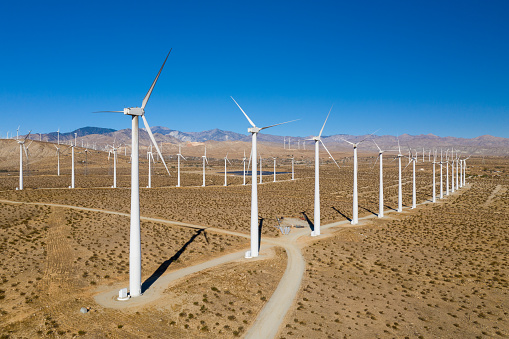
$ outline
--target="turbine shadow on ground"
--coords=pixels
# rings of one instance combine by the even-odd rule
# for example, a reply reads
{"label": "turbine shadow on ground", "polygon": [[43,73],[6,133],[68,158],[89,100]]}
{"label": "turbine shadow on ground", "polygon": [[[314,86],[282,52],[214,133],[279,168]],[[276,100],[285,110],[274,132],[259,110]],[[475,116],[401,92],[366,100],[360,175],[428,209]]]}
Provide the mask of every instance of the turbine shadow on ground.
{"label": "turbine shadow on ground", "polygon": [[259,218],[258,236],[258,252],[260,249],[261,243],[262,231],[264,218],[260,217]]}
{"label": "turbine shadow on ground", "polygon": [[359,207],[363,209],[372,214],[377,216],[378,214],[374,212],[363,206],[359,205]]}
{"label": "turbine shadow on ground", "polygon": [[153,274],[142,283],[142,287],[141,289],[143,294],[147,290],[166,272],[167,268],[181,256],[189,245],[201,234],[203,233],[208,244],[208,240],[206,236],[205,229],[199,229],[172,257],[162,263],[156,270]]}
{"label": "turbine shadow on ground", "polygon": [[301,212],[303,215],[311,230],[312,231],[314,231],[314,223],[312,222],[311,221],[306,214],[305,210],[304,212]]}
{"label": "turbine shadow on ground", "polygon": [[349,221],[351,221],[353,220],[346,215],[333,206],[331,208],[337,212],[339,214]]}

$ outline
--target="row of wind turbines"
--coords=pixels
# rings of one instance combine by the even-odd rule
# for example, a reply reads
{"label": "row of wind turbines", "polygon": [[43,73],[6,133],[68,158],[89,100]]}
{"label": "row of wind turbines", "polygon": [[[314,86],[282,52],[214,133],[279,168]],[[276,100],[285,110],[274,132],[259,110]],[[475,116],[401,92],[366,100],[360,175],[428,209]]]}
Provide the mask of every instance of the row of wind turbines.
{"label": "row of wind turbines", "polygon": [[[129,281],[129,297],[126,289],[122,289],[119,294],[119,299],[123,300],[142,295],[141,284],[141,254],[140,221],[139,174],[139,117],[141,117],[151,140],[153,146],[162,160],[168,174],[170,173],[145,116],[145,108],[167,60],[172,50],[170,50],[142,102],[141,107],[133,107],[125,108],[121,111],[108,111],[94,112],[122,113],[130,117],[132,125],[131,152],[131,193],[130,226]],[[258,171],[257,134],[263,130],[295,121],[295,120],[280,123],[258,128],[232,96],[233,100],[250,124],[248,131],[252,137],[250,162],[252,179],[251,186],[250,250],[246,252],[245,258],[253,258],[259,255],[260,242],[259,235],[259,226],[257,176]],[[319,150],[321,144],[339,169],[339,165],[328,150],[321,138],[324,129],[331,112],[332,106],[318,135],[308,140],[314,141],[315,151],[315,179],[314,202],[314,227],[311,232],[311,236],[320,236],[320,193],[319,170]],[[352,224],[358,224],[357,159],[357,146],[368,138],[355,143],[345,140],[344,141],[352,145],[354,150],[354,172],[353,213]],[[457,152],[453,167],[456,171],[456,189],[466,184],[465,177],[466,159],[459,159]],[[384,151],[377,145],[379,152],[378,158],[380,166],[380,209],[378,217],[383,217],[383,155]],[[399,161],[398,202],[398,211],[402,212],[401,165],[402,154],[398,139],[398,153],[395,158]],[[413,163],[413,198],[412,208],[415,208],[415,164],[417,157],[417,153],[411,155],[409,164]],[[440,164],[441,174],[443,163],[448,166],[448,162],[436,162],[436,152],[434,152],[433,171],[433,201],[435,201],[435,164]],[[112,187],[116,187],[116,161],[118,148],[112,146],[110,151],[113,155],[114,161],[114,183]],[[178,167],[178,173],[177,186],[180,186],[180,161],[185,159],[180,149],[177,155]],[[203,186],[205,186],[205,166],[208,162],[206,151],[202,157],[203,165]],[[246,185],[246,157],[244,153],[243,163],[244,169],[243,185]],[[231,163],[227,154],[224,159],[225,167],[225,186],[227,185],[226,170],[226,164]],[[440,176],[440,198],[443,198],[442,174]],[[25,139],[20,144],[20,157],[22,157]],[[154,161],[152,151],[148,153],[149,163]],[[292,157],[292,179],[294,179],[293,169],[294,162]],[[74,187],[74,169],[71,187]],[[22,173],[20,179],[20,189],[22,189]],[[74,158],[75,143],[72,147]],[[57,145],[57,154],[61,153]],[[263,176],[260,175],[260,184]],[[260,162],[260,173],[261,175],[261,160]],[[461,165],[461,176],[459,171]],[[447,195],[449,190],[447,185]]]}

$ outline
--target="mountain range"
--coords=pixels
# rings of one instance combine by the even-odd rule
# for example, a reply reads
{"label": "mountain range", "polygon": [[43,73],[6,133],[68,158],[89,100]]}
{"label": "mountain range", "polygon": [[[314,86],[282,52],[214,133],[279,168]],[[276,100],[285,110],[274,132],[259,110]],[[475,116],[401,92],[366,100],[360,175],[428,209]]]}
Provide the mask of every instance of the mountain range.
{"label": "mountain range", "polygon": [[[509,138],[504,138],[485,135],[473,138],[441,137],[432,134],[420,135],[403,134],[398,137],[390,135],[370,136],[366,135],[358,136],[342,134],[321,137],[330,149],[345,150],[352,147],[343,140],[355,142],[368,138],[362,145],[364,150],[377,151],[375,144],[368,140],[373,138],[383,150],[397,149],[398,138],[403,151],[410,147],[418,149],[441,148],[454,147],[469,152],[477,153],[481,151],[487,154],[509,155]],[[178,144],[189,143],[202,143],[208,141],[238,141],[251,142],[251,135],[215,129],[199,132],[184,132],[161,126],[153,126],[152,131],[158,142]],[[79,147],[81,143],[90,145],[95,144],[100,147],[109,144],[130,144],[131,134],[131,129],[116,130],[98,127],[83,127],[68,133],[59,133],[60,142],[65,143],[77,136]],[[258,135],[259,142],[278,143],[283,144],[286,139],[286,147],[289,141],[291,147],[295,149],[305,142],[309,150],[312,141],[304,141],[311,137],[280,136],[262,133]],[[52,132],[45,134],[37,134],[30,137],[32,139],[57,143],[58,132]],[[141,146],[150,144],[148,133],[144,129],[140,129],[139,137]]]}

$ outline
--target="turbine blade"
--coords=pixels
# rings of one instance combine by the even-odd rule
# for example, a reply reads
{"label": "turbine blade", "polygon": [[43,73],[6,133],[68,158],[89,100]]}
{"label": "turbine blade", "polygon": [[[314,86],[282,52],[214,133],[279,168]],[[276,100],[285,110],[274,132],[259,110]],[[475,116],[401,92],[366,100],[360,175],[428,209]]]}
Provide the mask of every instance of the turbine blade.
{"label": "turbine blade", "polygon": [[364,141],[366,140],[375,133],[379,131],[381,129],[377,129],[377,130],[368,135],[368,136],[357,143],[358,144],[359,144]]}
{"label": "turbine blade", "polygon": [[336,164],[339,169],[340,167],[329,151],[321,139],[318,141],[320,141],[325,149],[329,155],[333,160],[335,164]]}
{"label": "turbine blade", "polygon": [[379,153],[379,154],[374,163],[372,167],[373,169],[376,164],[382,153]]}
{"label": "turbine blade", "polygon": [[142,117],[145,127],[149,135],[151,140],[157,151],[168,173],[170,177],[171,175],[166,164],[157,144],[151,130],[145,117],[145,115],[140,116]]}
{"label": "turbine blade", "polygon": [[231,95],[231,97],[232,99],[243,113],[249,122],[252,126],[252,127],[256,127],[254,123],[252,121],[240,106],[235,100]]}
{"label": "turbine blade", "polygon": [[373,140],[372,140],[379,150],[381,153],[382,151],[377,143]]}
{"label": "turbine blade", "polygon": [[349,141],[343,138],[339,138],[342,140],[354,146],[355,146],[355,143]]}
{"label": "turbine blade", "polygon": [[323,130],[330,114],[332,109],[333,105],[332,105],[327,116],[318,136],[319,137],[321,137]]}
{"label": "turbine blade", "polygon": [[124,113],[124,111],[97,111],[95,112],[91,112],[94,113]]}
{"label": "turbine blade", "polygon": [[31,129],[28,134],[26,136],[23,142],[23,145],[27,139],[30,135],[31,133]]}
{"label": "turbine blade", "polygon": [[151,86],[144,99],[143,100],[141,108],[144,109],[147,103],[154,88],[157,81],[168,58],[171,52],[171,48],[158,73]]}
{"label": "turbine blade", "polygon": [[285,122],[272,125],[260,128],[260,130],[261,130],[273,127],[275,126],[284,124],[300,120],[301,119],[294,119],[296,120],[287,121]]}
{"label": "turbine blade", "polygon": [[411,160],[404,168],[402,172],[406,170],[405,169],[411,164]]}

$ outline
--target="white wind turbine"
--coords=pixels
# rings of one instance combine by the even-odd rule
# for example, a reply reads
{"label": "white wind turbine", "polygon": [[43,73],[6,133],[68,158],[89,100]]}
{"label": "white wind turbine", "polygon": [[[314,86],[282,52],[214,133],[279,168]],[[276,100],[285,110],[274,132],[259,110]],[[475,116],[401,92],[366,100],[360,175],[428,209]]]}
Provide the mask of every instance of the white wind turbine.
{"label": "white wind turbine", "polygon": [[459,190],[460,186],[459,185],[459,171],[460,163],[459,154],[457,150],[456,155],[456,190]]}
{"label": "white wind turbine", "polygon": [[208,164],[208,160],[206,154],[206,144],[205,146],[204,155],[202,156],[203,164],[203,182],[202,187],[204,187],[206,186],[205,177],[206,164]]}
{"label": "white wind turbine", "polygon": [[455,191],[455,163],[454,154],[454,150],[452,147],[451,152],[451,193],[454,193]]}
{"label": "white wind turbine", "polygon": [[251,172],[252,176],[251,209],[250,238],[251,247],[250,251],[247,251],[245,255],[246,258],[258,257],[259,249],[259,236],[258,231],[259,227],[258,222],[258,204],[257,181],[257,134],[262,130],[279,125],[287,123],[291,121],[281,123],[264,127],[257,127],[235,100],[231,97],[232,99],[242,112],[252,127],[248,128],[248,132],[252,134],[252,150],[251,154],[252,160],[252,170]]}
{"label": "white wind turbine", "polygon": [[245,155],[245,151],[244,149],[244,154],[242,162],[243,164],[243,185],[246,185],[246,160],[247,160]]}
{"label": "white wind turbine", "polygon": [[436,173],[435,169],[436,161],[436,150],[433,150],[433,168],[432,189],[432,202],[435,203],[436,201]]}
{"label": "white wind turbine", "polygon": [[109,161],[111,153],[113,153],[113,165],[114,169],[113,174],[113,184],[112,188],[116,188],[117,186],[117,151],[119,147],[115,147],[115,141],[114,139],[113,146],[110,146],[110,149],[108,155],[108,161]]}
{"label": "white wind turbine", "polygon": [[294,157],[293,154],[291,159],[292,161],[292,179],[290,180],[295,180],[294,175]]}
{"label": "white wind turbine", "polygon": [[260,179],[259,183],[261,184],[263,183],[262,164],[262,158],[260,153]]}
{"label": "white wind turbine", "polygon": [[75,150],[74,150],[76,145],[72,143],[72,138],[71,140],[71,146],[70,146],[72,150],[72,161],[71,182],[71,186],[68,188],[75,188],[75,163],[74,158]]}
{"label": "white wind turbine", "polygon": [[332,105],[322,127],[318,136],[315,136],[307,140],[313,140],[315,147],[315,179],[314,202],[314,214],[313,218],[314,228],[311,232],[311,236],[317,236],[321,234],[321,224],[320,217],[321,219],[320,202],[320,194],[319,171],[319,147],[321,143],[329,155],[333,160],[335,164],[339,167],[339,166],[326,147],[321,138],[324,128],[332,109]]}
{"label": "white wind turbine", "polygon": [[60,148],[56,145],[54,145],[56,149],[57,161],[57,175],[60,176]]}
{"label": "white wind turbine", "polygon": [[180,158],[184,159],[182,160],[186,160],[186,159],[181,153],[181,147],[179,144],[179,153],[177,154],[178,170],[177,183],[176,187],[180,187]]}
{"label": "white wind turbine", "polygon": [[376,132],[376,131],[367,136],[367,137],[356,143],[351,142],[344,139],[341,139],[344,141],[352,145],[354,150],[354,157],[353,180],[353,214],[351,224],[354,225],[358,223],[358,199],[357,176],[358,168],[357,149],[358,145],[367,139]]}
{"label": "white wind turbine", "polygon": [[448,148],[446,151],[446,162],[445,160],[446,166],[446,194],[448,197],[449,193],[449,158],[448,154],[449,150]]}
{"label": "white wind turbine", "polygon": [[153,155],[152,149],[152,145],[151,144],[150,151],[147,151],[148,167],[148,184],[147,188],[151,188],[151,164],[154,163],[155,165],[155,161]]}
{"label": "white wind turbine", "polygon": [[273,182],[276,182],[276,159],[278,158],[274,157],[273,156],[274,163],[273,168],[274,166],[273,175],[274,177]]}
{"label": "white wind turbine", "polygon": [[[413,153],[409,147],[410,155],[411,153],[410,162],[411,162],[413,166],[413,170],[412,183],[413,183],[412,190],[412,207],[410,208],[415,209],[416,207],[416,181],[415,166],[418,158],[418,154],[416,150],[415,155]],[[409,163],[405,168],[409,166],[411,164]]]}
{"label": "white wind turbine", "polygon": [[398,180],[398,207],[397,212],[402,212],[402,176],[401,159],[404,155],[401,153],[401,149],[399,141],[399,137],[397,138],[398,144],[398,153],[396,157],[398,160],[398,171],[399,175]]}
{"label": "white wind turbine", "polygon": [[376,165],[376,161],[380,160],[379,167],[380,167],[379,172],[379,209],[378,218],[380,218],[384,217],[384,196],[383,175],[383,154],[385,151],[381,149],[377,143],[373,140],[374,144],[376,145],[379,150],[379,154],[375,162]]}
{"label": "white wind turbine", "polygon": [[[26,150],[25,143],[29,136],[31,132],[31,130],[25,137],[22,141],[18,140],[18,134],[17,137],[17,141],[19,145],[20,149],[20,158],[19,177],[19,183],[18,188],[19,190],[23,190],[24,186],[23,185],[23,153],[24,151],[27,158],[27,162],[28,160],[28,155]],[[18,130],[19,132],[19,126],[18,128],[17,132]]]}
{"label": "white wind turbine", "polygon": [[228,152],[224,159],[224,166],[225,170],[224,171],[225,175],[224,180],[224,186],[227,186],[227,161],[231,166],[231,163],[228,158]]}
{"label": "white wind turbine", "polygon": [[[160,155],[159,149],[145,117],[145,107],[160,75],[171,50],[170,50],[157,75],[142,102],[141,107],[136,107],[126,108],[122,111],[109,111],[114,112],[123,113],[132,117],[132,146],[131,153],[132,157],[131,164],[131,184],[130,241],[129,274],[130,275],[129,288],[131,297],[137,297],[141,295],[141,248],[140,225],[140,212],[139,189],[139,117],[141,116],[149,136],[157,151]],[[164,165],[169,175],[169,171],[162,157]]]}
{"label": "white wind turbine", "polygon": [[443,152],[441,148],[440,163],[439,162],[440,166],[440,199],[443,199]]}

